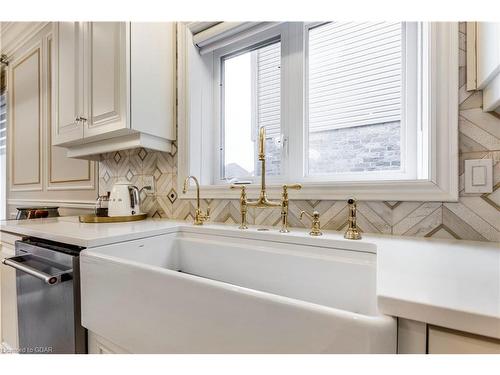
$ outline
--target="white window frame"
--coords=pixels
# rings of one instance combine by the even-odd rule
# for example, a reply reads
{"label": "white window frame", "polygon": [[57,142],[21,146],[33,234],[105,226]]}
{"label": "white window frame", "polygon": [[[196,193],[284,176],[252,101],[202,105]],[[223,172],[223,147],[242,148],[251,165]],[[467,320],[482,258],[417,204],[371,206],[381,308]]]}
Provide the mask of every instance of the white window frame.
{"label": "white window frame", "polygon": [[[291,117],[296,118],[303,118],[303,124],[295,124],[294,128],[290,129],[289,138],[295,140],[297,144],[292,144],[292,156],[297,155],[291,163],[301,166],[292,178],[296,181],[305,184],[312,182],[324,183],[328,182],[359,181],[402,180],[410,180],[410,176],[418,177],[417,167],[417,148],[418,138],[414,139],[407,134],[420,134],[417,130],[417,105],[420,101],[417,96],[418,73],[416,64],[407,61],[415,62],[417,50],[411,50],[411,57],[407,59],[408,55],[403,52],[403,62],[406,67],[403,72],[403,86],[406,90],[403,95],[402,110],[401,133],[401,170],[395,171],[390,170],[336,173],[322,176],[307,176],[308,162],[307,152],[308,136],[308,72],[307,59],[304,63],[304,85],[303,96],[299,100],[307,105],[296,105],[291,108],[303,109],[304,113],[297,111]],[[402,32],[403,37],[407,39],[403,46],[410,44],[408,38],[415,39],[412,44],[416,45],[418,36],[422,31],[418,29],[417,23],[405,23]],[[305,23],[303,33],[303,43],[305,51],[305,59],[309,55],[307,50],[308,46],[307,42],[309,30],[323,23]],[[407,108],[412,109],[411,113],[405,112]],[[411,102],[412,106],[407,106],[405,102]],[[297,147],[303,147],[301,153]]]}
{"label": "white window frame", "polygon": [[[290,199],[345,199],[352,196],[362,200],[413,201],[458,201],[458,22],[432,22],[422,36],[422,42],[428,45],[421,58],[429,71],[418,71],[423,84],[418,93],[429,92],[422,102],[422,108],[418,108],[419,121],[427,125],[418,141],[428,145],[428,150],[418,147],[424,151],[416,156],[425,161],[418,174],[428,174],[428,179],[405,180],[335,181],[321,181],[305,180],[295,176],[288,176],[289,182],[302,182],[302,190],[290,192]],[[186,23],[178,23],[178,182],[180,190],[185,177],[190,174],[201,178],[201,197],[211,199],[236,199],[240,196],[238,190],[230,190],[228,185],[213,184],[213,168],[209,161],[214,159],[215,145],[213,132],[214,108],[213,76],[214,70],[212,53],[201,57],[193,43],[193,36]],[[288,118],[287,106],[303,107],[303,97],[295,97],[282,104],[282,124],[289,124],[293,121],[303,121],[303,117]],[[293,92],[286,85],[301,84],[303,68],[300,72],[290,71],[295,80],[282,80],[282,92]],[[296,39],[288,46],[282,46],[282,54],[289,54],[296,48],[303,48],[303,40]],[[269,180],[268,191],[271,196],[279,197],[282,185]],[[289,138],[289,147],[302,147],[302,139],[294,136]],[[256,196],[260,186],[256,183],[248,186],[248,197]],[[290,153],[289,163],[297,162],[297,155]],[[179,197],[192,199],[195,193],[189,192]]]}

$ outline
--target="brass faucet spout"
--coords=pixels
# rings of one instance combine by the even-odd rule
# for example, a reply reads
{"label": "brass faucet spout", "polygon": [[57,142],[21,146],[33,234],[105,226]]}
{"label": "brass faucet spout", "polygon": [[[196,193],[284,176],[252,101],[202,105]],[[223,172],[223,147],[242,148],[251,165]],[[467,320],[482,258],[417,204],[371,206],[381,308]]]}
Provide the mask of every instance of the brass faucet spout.
{"label": "brass faucet spout", "polygon": [[200,191],[198,179],[194,176],[189,176],[184,180],[183,189],[183,194],[187,194],[186,193],[189,187],[189,180],[191,179],[195,182],[196,188],[196,195],[197,205],[197,209],[200,209]]}
{"label": "brass faucet spout", "polygon": [[189,176],[184,180],[183,189],[183,190],[184,195],[187,191],[189,187],[189,180],[191,179],[195,182],[196,188],[196,195],[197,207],[195,213],[194,225],[199,225],[203,224],[203,222],[209,219],[210,209],[211,208],[208,208],[206,213],[202,213],[200,206],[200,188],[198,180],[195,176]]}

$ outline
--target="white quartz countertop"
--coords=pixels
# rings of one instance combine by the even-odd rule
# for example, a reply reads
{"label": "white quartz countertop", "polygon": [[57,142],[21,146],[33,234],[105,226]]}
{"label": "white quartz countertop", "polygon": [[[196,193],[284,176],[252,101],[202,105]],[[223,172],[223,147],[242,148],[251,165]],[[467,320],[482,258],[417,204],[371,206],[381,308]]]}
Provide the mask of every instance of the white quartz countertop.
{"label": "white quartz countertop", "polygon": [[298,243],[319,245],[377,253],[377,292],[379,308],[382,313],[500,339],[500,243],[371,235],[364,235],[361,241],[344,240],[341,232],[327,231],[319,238],[310,237],[307,230],[295,228],[289,234],[281,234],[274,228],[264,232],[254,228],[244,231],[239,230],[236,225],[206,224],[201,227],[196,227],[187,222],[162,219],[149,219],[137,222],[104,224],[80,224],[77,217],[61,217],[59,218],[0,222],[1,231],[27,236],[31,236],[86,247],[94,247],[174,232],[178,230],[189,231],[219,231],[225,235],[272,240],[277,241],[284,236]]}
{"label": "white quartz countertop", "polygon": [[45,239],[85,247],[95,247],[113,243],[121,242],[168,233],[169,229],[175,231],[178,226],[184,222],[180,222],[161,219],[149,219],[141,221],[118,223],[80,223],[77,217],[60,217],[56,218],[52,218],[28,220],[9,220],[0,222],[0,230],[6,232]]}
{"label": "white quartz countertop", "polygon": [[404,239],[398,238],[393,241],[389,239],[379,242],[377,249],[377,293],[379,310],[383,313],[429,323],[440,326],[500,339],[500,247],[498,243],[491,243],[472,241],[420,239],[412,238]]}

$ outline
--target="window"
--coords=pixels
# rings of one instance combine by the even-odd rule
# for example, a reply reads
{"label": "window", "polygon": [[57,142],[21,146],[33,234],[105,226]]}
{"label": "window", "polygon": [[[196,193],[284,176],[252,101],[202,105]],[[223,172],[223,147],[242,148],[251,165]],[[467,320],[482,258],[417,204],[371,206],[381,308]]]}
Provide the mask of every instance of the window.
{"label": "window", "polygon": [[257,163],[257,129],[265,126],[267,134],[266,147],[270,156],[270,161],[267,175],[280,175],[281,154],[279,147],[281,132],[280,111],[280,68],[281,60],[280,41],[264,44],[252,50],[221,57],[221,80],[222,84],[221,133],[221,175],[224,180],[247,179],[260,174]]}
{"label": "window", "polygon": [[402,35],[404,24],[383,22],[373,23],[332,22],[309,29],[308,37],[307,104],[307,174],[312,175],[324,175],[347,172],[359,172],[397,170],[401,170],[401,160],[400,147],[401,141],[402,69],[403,60]]}
{"label": "window", "polygon": [[[220,169],[213,178],[223,184],[229,181],[255,181],[260,172],[256,150],[258,129],[263,126],[266,130],[267,175],[285,180],[292,177],[305,181],[314,180],[412,179],[417,177],[416,157],[403,156],[421,136],[414,125],[417,118],[403,118],[405,98],[404,81],[416,71],[418,54],[416,38],[404,38],[417,32],[416,24],[393,22],[329,22],[318,24],[305,24],[297,23],[277,27],[272,41],[259,40],[253,45],[234,44],[214,52],[214,65],[220,72],[217,97],[220,102],[220,122],[215,124],[220,134]],[[304,75],[302,84],[284,94],[284,101],[281,94],[282,79],[293,79],[283,66],[288,64],[288,71],[302,67]],[[303,47],[293,56],[282,56],[281,43],[289,43],[301,38]],[[301,108],[286,107],[287,95],[301,98]],[[289,112],[289,117],[302,118],[300,122],[283,123],[285,110]],[[290,153],[300,156],[300,162],[290,163]],[[301,144],[286,144],[290,137],[301,140]]]}
{"label": "window", "polygon": [[[199,175],[211,198],[227,197],[227,184],[235,182],[250,182],[256,189],[259,182],[260,165],[257,159],[257,135],[260,127],[266,128],[267,182],[270,190],[284,183],[300,182],[305,187],[295,196],[307,199],[334,199],[352,194],[361,199],[452,200],[456,198],[457,174],[452,172],[457,161],[456,132],[456,68],[458,72],[455,23],[373,22],[332,22],[310,23],[291,22],[287,23],[219,23],[193,36],[188,27],[180,28],[181,45],[179,67],[187,69],[178,89],[188,93],[187,101],[178,103],[187,116],[179,118],[179,163],[180,175],[186,170]],[[195,149],[201,149],[202,158],[196,154]]]}

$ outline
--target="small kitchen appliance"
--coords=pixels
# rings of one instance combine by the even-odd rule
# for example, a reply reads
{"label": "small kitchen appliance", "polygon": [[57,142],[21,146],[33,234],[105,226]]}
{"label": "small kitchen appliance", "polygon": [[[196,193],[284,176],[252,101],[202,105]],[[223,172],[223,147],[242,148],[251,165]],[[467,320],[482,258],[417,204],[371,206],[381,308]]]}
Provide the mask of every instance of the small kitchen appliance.
{"label": "small kitchen appliance", "polygon": [[123,183],[118,183],[113,186],[110,196],[108,204],[108,216],[112,217],[116,216],[120,216],[141,215],[140,204],[139,189],[135,186],[129,184]]}

